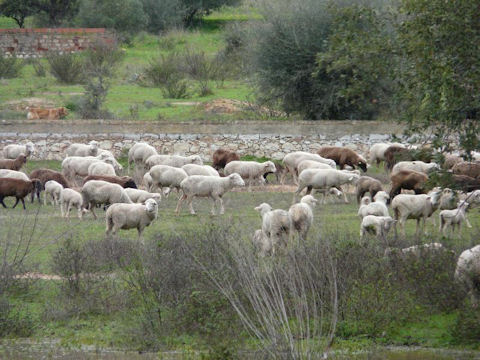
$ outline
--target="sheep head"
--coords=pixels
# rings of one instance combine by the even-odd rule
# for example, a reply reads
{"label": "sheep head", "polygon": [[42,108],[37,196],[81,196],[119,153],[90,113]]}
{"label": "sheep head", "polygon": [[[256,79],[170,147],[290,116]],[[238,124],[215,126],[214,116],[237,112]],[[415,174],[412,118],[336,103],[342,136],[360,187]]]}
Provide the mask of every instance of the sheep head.
{"label": "sheep head", "polygon": [[203,162],[200,156],[198,155],[192,155],[188,157],[188,158],[190,162],[190,163],[199,165],[203,165]]}
{"label": "sheep head", "polygon": [[384,191],[378,191],[374,198],[374,201],[378,201],[382,202],[387,203],[387,202],[390,198],[389,194],[388,194]]}
{"label": "sheep head", "polygon": [[370,202],[370,197],[366,196],[365,196],[361,199],[360,206],[368,205],[371,201]]}
{"label": "sheep head", "polygon": [[263,163],[265,171],[271,173],[272,173],[276,172],[276,168],[274,163],[271,161],[265,161],[267,162]]}
{"label": "sheep head", "polygon": [[312,195],[307,195],[303,196],[300,202],[302,203],[306,203],[307,204],[311,207],[315,207],[318,201],[319,200],[315,199]]}
{"label": "sheep head", "polygon": [[146,211],[151,215],[153,215],[155,219],[157,218],[158,214],[158,206],[157,201],[156,201],[153,199],[147,199],[145,202]]}
{"label": "sheep head", "polygon": [[365,159],[363,157],[359,156],[359,160],[357,164],[357,165],[363,172],[367,172],[367,163]]}
{"label": "sheep head", "polygon": [[232,185],[234,186],[238,186],[240,187],[245,186],[245,182],[244,181],[238,173],[234,173],[228,176]]}
{"label": "sheep head", "polygon": [[263,203],[258,206],[254,208],[254,210],[259,211],[262,217],[268,212],[272,210],[272,207],[267,203]]}

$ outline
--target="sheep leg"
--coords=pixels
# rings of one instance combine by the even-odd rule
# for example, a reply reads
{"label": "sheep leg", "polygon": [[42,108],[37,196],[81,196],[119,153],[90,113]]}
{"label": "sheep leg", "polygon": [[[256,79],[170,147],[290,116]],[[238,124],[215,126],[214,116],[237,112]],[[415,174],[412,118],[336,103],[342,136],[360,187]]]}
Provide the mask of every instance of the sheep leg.
{"label": "sheep leg", "polygon": [[140,226],[138,227],[137,228],[138,236],[138,240],[143,246],[144,244],[143,233],[144,227]]}
{"label": "sheep leg", "polygon": [[213,202],[212,201],[211,215],[216,215],[215,210],[217,199],[218,198],[212,195],[211,198]]}
{"label": "sheep leg", "polygon": [[12,208],[15,208],[18,203],[20,199],[21,198],[16,197],[16,201]]}
{"label": "sheep leg", "polygon": [[344,201],[345,203],[349,203],[348,199],[347,198],[346,192],[344,191],[343,191],[342,187],[338,186],[340,187],[338,187],[340,191],[342,191],[344,197]]}
{"label": "sheep leg", "polygon": [[465,221],[468,228],[472,228],[472,226],[468,219],[467,214],[466,212],[465,214]]}
{"label": "sheep leg", "polygon": [[187,200],[187,196],[184,194],[179,200],[177,204],[177,206],[175,212],[178,216],[180,209],[181,205],[186,198]]}
{"label": "sheep leg", "polygon": [[94,211],[95,206],[93,205],[95,204],[90,203],[89,209],[92,213],[93,216],[96,221],[97,217]]}
{"label": "sheep leg", "polygon": [[220,203],[220,213],[218,214],[223,215],[225,211],[224,208],[223,200],[221,196],[219,196],[218,199]]}
{"label": "sheep leg", "polygon": [[4,208],[8,208],[7,207],[4,202],[3,199],[4,201],[4,197],[2,197],[4,196],[0,197],[0,202]]}

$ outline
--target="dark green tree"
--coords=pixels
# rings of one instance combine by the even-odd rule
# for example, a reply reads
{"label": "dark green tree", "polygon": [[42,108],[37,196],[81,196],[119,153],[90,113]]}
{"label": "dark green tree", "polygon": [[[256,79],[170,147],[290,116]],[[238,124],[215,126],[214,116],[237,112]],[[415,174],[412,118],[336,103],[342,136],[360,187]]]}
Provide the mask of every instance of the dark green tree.
{"label": "dark green tree", "polygon": [[201,17],[215,9],[222,7],[220,6],[236,5],[240,0],[180,0],[184,12],[183,21],[185,26],[191,26],[195,18]]}
{"label": "dark green tree", "polygon": [[61,24],[75,16],[78,10],[78,0],[34,0],[34,7],[44,14],[46,18],[46,25],[56,27],[60,26]]}
{"label": "dark green tree", "polygon": [[38,10],[34,6],[33,0],[4,0],[0,2],[0,14],[7,17],[14,19],[20,28],[24,27],[25,18],[36,13]]}
{"label": "dark green tree", "polygon": [[455,142],[459,141],[459,145],[468,152],[479,148],[478,133],[480,126],[480,0],[458,0],[454,1],[436,0],[402,0],[400,10],[405,19],[399,24],[400,43],[406,62],[402,69],[400,100],[404,109],[409,131],[413,134],[431,132],[435,147],[448,148],[450,135],[455,135]]}

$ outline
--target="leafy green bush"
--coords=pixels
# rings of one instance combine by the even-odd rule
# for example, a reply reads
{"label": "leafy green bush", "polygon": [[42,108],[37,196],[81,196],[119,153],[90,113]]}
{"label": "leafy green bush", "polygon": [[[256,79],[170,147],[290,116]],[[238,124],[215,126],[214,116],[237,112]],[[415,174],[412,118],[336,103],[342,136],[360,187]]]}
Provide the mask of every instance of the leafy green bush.
{"label": "leafy green bush", "polygon": [[14,57],[6,57],[0,56],[0,78],[14,78],[19,76],[20,72],[24,65],[23,61]]}
{"label": "leafy green bush", "polygon": [[76,53],[62,53],[51,52],[46,56],[49,67],[50,72],[59,82],[67,84],[76,84],[80,83],[84,81],[83,67],[83,63],[81,55]]}
{"label": "leafy green bush", "polygon": [[161,87],[164,97],[169,98],[183,98],[187,97],[188,84],[184,78],[185,76],[182,70],[183,60],[179,54],[175,52],[171,52],[166,55],[162,54],[158,58],[151,59],[144,71],[146,81],[156,87]]}

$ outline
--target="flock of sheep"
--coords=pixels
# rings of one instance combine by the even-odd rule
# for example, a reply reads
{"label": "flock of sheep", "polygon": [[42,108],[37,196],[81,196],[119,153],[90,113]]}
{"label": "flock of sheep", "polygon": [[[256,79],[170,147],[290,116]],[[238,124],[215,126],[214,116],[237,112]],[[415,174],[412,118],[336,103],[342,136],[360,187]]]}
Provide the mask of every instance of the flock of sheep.
{"label": "flock of sheep", "polygon": [[[21,201],[25,210],[24,198],[30,195],[32,201],[44,191],[44,205],[49,197],[53,205],[60,205],[62,217],[68,217],[72,208],[76,208],[80,219],[88,212],[96,219],[95,208],[103,205],[106,209],[106,234],[116,236],[118,230],[136,228],[140,239],[145,228],[158,217],[158,203],[173,190],[181,193],[174,213],[179,214],[185,201],[191,214],[195,214],[192,202],[195,197],[212,198],[212,215],[224,213],[223,194],[236,187],[243,187],[247,182],[250,191],[253,184],[265,184],[268,174],[274,173],[283,185],[287,173],[292,176],[296,188],[293,204],[288,210],[274,209],[266,202],[255,207],[262,219],[261,229],[254,231],[253,242],[260,256],[274,255],[280,247],[286,246],[294,234],[304,241],[314,220],[313,209],[319,201],[312,196],[315,191],[323,195],[323,204],[327,195],[342,196],[348,202],[343,186],[349,184],[356,186],[356,196],[359,203],[360,237],[373,233],[386,244],[386,237],[392,226],[397,232],[397,222],[405,236],[405,223],[409,218],[417,221],[417,236],[421,220],[425,229],[425,222],[439,209],[440,229],[445,236],[457,226],[460,231],[463,221],[470,227],[467,216],[468,208],[480,204],[480,162],[465,162],[459,155],[449,154],[443,166],[452,172],[452,181],[464,192],[454,191],[448,188],[435,188],[427,192],[426,185],[430,173],[439,170],[440,166],[429,159],[425,162],[414,158],[413,149],[401,144],[374,144],[370,150],[370,163],[384,162],[392,183],[388,194],[381,182],[373,177],[361,176],[360,170],[366,173],[368,165],[366,158],[346,147],[321,147],[316,154],[298,151],[286,154],[281,165],[271,162],[241,161],[235,152],[219,148],[214,154],[212,166],[204,165],[200,156],[161,155],[153,146],[143,142],[136,143],[128,151],[128,172],[134,166],[134,176],[117,176],[123,169],[110,151],[100,149],[96,140],[87,144],[72,144],[66,150],[66,157],[62,163],[62,172],[46,169],[36,169],[28,176],[19,170],[35,150],[32,143],[7,145],[3,150],[4,159],[0,159],[0,203],[6,208],[3,198],[11,196],[16,198],[15,206]],[[480,298],[480,245],[462,253],[458,259],[456,277],[465,284],[476,301]],[[435,243],[400,250],[404,253],[443,250],[442,244]],[[297,203],[298,197],[305,188],[307,193]],[[408,160],[398,162],[399,155]],[[390,217],[389,204],[394,215]],[[414,193],[401,193],[411,189]],[[145,189],[138,189],[137,184]]]}

